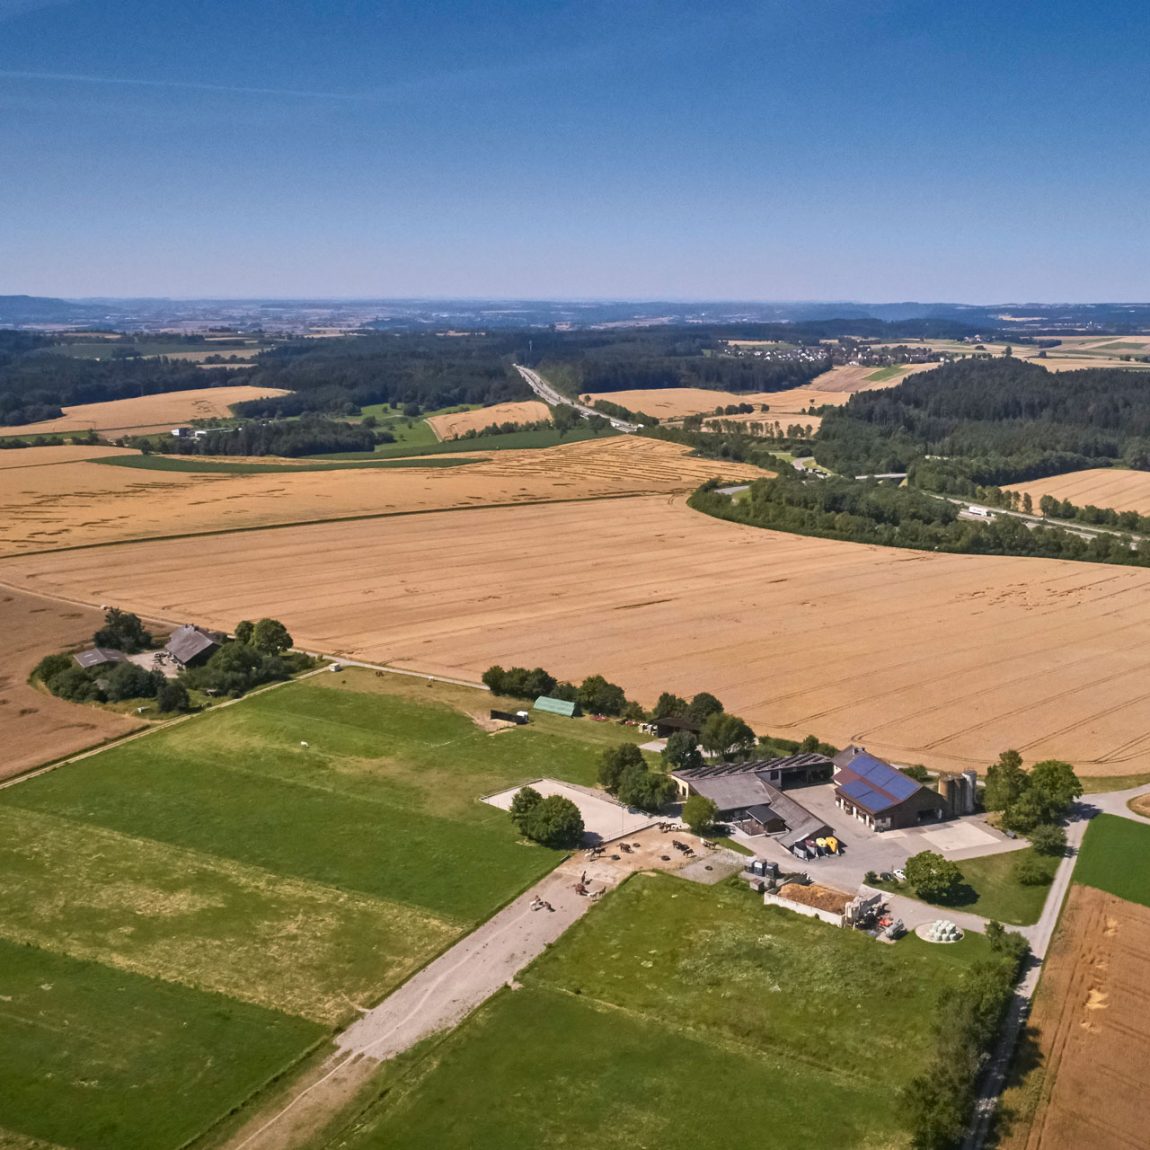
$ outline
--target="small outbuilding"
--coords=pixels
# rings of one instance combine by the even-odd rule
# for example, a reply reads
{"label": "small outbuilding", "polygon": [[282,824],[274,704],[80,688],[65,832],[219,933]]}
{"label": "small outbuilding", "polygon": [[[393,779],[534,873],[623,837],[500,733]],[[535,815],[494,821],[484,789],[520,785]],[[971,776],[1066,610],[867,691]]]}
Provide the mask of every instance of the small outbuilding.
{"label": "small outbuilding", "polygon": [[685,716],[668,715],[655,718],[653,722],[656,736],[660,738],[667,738],[678,732],[685,731],[698,737],[701,731],[701,724]]}
{"label": "small outbuilding", "polygon": [[195,667],[205,662],[219,649],[222,637],[217,632],[209,632],[190,624],[186,624],[173,631],[164,650],[179,667]]}
{"label": "small outbuilding", "polygon": [[575,701],[558,699],[547,696],[539,696],[533,704],[534,709],[542,712],[560,715],[567,717],[578,717],[580,713],[578,705]]}
{"label": "small outbuilding", "polygon": [[83,669],[112,665],[116,663],[127,661],[127,655],[121,650],[110,648],[93,647],[93,648],[74,654],[73,659]]}

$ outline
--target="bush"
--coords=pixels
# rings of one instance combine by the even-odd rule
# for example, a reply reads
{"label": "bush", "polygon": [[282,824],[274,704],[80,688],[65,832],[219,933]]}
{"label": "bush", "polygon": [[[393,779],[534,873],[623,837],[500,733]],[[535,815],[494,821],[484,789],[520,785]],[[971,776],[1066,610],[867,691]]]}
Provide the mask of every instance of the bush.
{"label": "bush", "polygon": [[1065,853],[1067,842],[1066,831],[1060,826],[1056,824],[1047,824],[1036,827],[1029,836],[1034,851],[1038,854],[1050,857],[1062,857]]}
{"label": "bush", "polygon": [[532,787],[522,787],[513,797],[509,812],[512,819],[521,832],[526,833],[530,819],[535,810],[542,801],[542,795]]}
{"label": "bush", "polygon": [[71,656],[60,654],[52,654],[42,658],[33,671],[32,677],[46,684],[56,676],[73,668],[75,665]]}
{"label": "bush", "polygon": [[1040,859],[1029,853],[1025,853],[1017,859],[1012,870],[1013,878],[1021,884],[1027,886],[1041,886],[1050,884],[1053,877],[1048,867]]}
{"label": "bush", "polygon": [[102,702],[104,698],[103,692],[98,688],[87,671],[79,667],[70,667],[51,678],[46,684],[51,693],[66,700],[80,703],[89,702]]}
{"label": "bush", "polygon": [[139,698],[154,698],[157,692],[158,682],[163,680],[163,676],[146,670],[131,663],[121,662],[99,676],[105,685],[103,689],[108,701],[117,702]]}
{"label": "bush", "polygon": [[551,694],[556,686],[556,679],[539,666],[531,670],[520,667],[513,667],[508,671],[498,665],[493,665],[482,676],[483,683],[495,694],[516,698],[533,699]]}
{"label": "bush", "polygon": [[185,685],[200,690],[239,697],[256,686],[290,677],[292,663],[278,656],[266,654],[253,646],[232,641],[220,647],[203,666],[185,670],[182,674]]}

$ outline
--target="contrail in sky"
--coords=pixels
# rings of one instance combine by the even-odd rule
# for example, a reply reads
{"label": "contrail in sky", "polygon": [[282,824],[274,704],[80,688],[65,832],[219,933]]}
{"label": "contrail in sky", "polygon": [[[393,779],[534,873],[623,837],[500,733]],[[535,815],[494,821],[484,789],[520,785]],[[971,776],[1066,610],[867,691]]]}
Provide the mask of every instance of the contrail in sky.
{"label": "contrail in sky", "polygon": [[199,91],[230,94],[260,95],[299,98],[356,101],[362,99],[357,94],[270,88],[218,85],[194,82],[150,80],[93,76],[79,74],[0,70],[0,78],[52,82],[59,82],[114,86],[126,86],[165,89]]}

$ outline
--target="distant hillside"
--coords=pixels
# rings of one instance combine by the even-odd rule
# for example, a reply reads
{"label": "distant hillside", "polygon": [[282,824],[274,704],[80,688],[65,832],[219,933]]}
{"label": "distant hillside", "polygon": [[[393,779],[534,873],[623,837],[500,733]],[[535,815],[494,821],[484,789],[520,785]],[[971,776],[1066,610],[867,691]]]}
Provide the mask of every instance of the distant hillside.
{"label": "distant hillside", "polygon": [[83,324],[99,322],[107,312],[104,307],[53,298],[24,295],[0,295],[0,327],[14,327],[30,325]]}

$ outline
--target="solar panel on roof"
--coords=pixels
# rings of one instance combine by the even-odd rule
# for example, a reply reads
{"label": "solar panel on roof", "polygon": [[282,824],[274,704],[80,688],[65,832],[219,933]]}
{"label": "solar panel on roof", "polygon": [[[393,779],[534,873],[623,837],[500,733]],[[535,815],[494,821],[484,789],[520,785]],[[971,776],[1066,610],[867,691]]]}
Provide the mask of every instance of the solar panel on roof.
{"label": "solar panel on roof", "polygon": [[896,770],[889,780],[882,782],[882,788],[901,802],[913,795],[919,788],[921,784]]}
{"label": "solar panel on roof", "polygon": [[865,780],[860,779],[851,781],[840,788],[844,794],[873,813],[884,810],[896,804],[894,800],[868,786]]}

